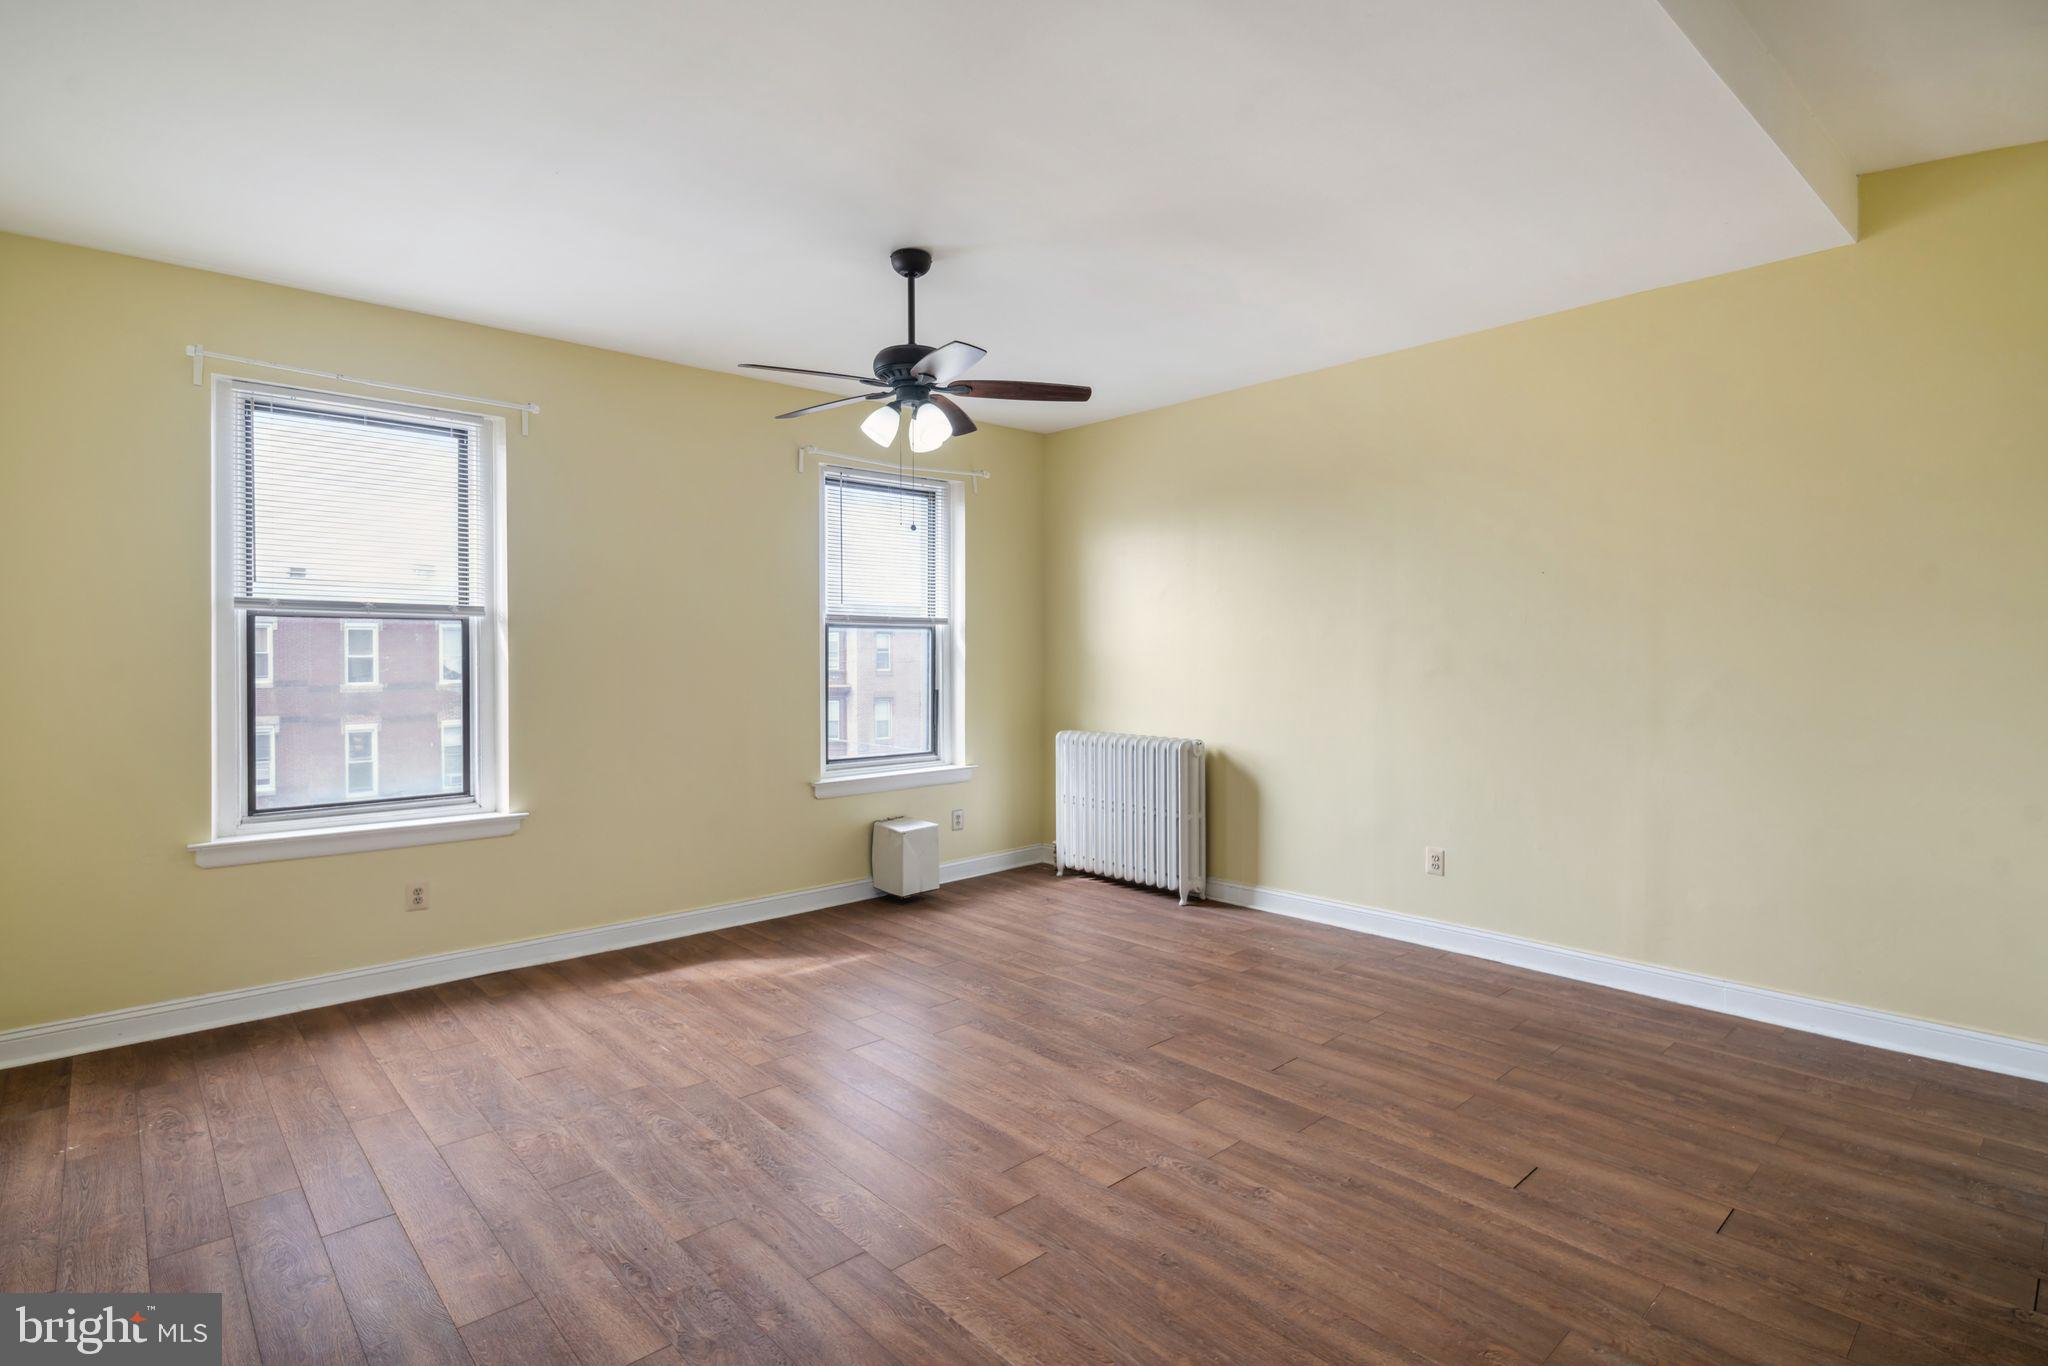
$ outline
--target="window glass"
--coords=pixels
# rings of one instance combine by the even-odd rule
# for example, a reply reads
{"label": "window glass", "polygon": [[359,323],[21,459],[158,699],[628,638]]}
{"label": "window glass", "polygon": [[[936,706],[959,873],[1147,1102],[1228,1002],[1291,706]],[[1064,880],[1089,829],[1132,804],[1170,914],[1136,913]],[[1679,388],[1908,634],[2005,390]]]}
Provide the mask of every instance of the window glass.
{"label": "window glass", "polygon": [[[363,802],[432,798],[468,790],[465,687],[441,685],[442,643],[445,623],[435,619],[389,618],[371,622],[281,613],[272,619],[275,656],[300,662],[263,692],[264,724],[275,727],[272,738],[254,738],[253,758],[270,766],[253,774],[250,808],[260,814]],[[344,637],[374,640],[382,657],[377,686],[365,686],[353,666],[359,658]]]}

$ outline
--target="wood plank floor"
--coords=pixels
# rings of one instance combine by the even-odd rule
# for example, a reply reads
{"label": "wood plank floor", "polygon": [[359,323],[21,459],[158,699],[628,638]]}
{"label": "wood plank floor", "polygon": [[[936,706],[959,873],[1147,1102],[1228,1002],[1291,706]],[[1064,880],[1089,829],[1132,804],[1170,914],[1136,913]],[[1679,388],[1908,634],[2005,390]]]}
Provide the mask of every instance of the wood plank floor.
{"label": "wood plank floor", "polygon": [[0,1289],[222,1291],[229,1362],[1257,1362],[2048,1363],[2048,1086],[1911,1059],[1342,931],[1029,869],[954,885],[913,905],[861,905],[0,1073]]}

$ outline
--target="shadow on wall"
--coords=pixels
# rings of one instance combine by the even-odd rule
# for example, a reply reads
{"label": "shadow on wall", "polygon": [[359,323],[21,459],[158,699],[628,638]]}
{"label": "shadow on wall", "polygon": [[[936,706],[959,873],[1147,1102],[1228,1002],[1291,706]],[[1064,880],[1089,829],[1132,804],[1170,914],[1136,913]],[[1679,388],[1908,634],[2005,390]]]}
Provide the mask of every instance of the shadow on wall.
{"label": "shadow on wall", "polygon": [[1258,784],[1249,771],[1226,752],[1210,746],[1206,756],[1207,783],[1208,875],[1251,886],[1260,883],[1260,796]]}

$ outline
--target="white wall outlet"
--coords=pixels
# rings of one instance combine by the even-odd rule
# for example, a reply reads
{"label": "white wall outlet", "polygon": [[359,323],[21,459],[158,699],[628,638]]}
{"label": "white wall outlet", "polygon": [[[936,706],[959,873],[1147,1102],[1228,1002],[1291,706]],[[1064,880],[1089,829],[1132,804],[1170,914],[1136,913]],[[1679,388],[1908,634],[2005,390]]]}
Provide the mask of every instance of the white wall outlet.
{"label": "white wall outlet", "polygon": [[951,830],[960,831],[964,830],[965,818],[964,809],[956,808],[951,810]]}
{"label": "white wall outlet", "polygon": [[1440,877],[1445,875],[1445,852],[1442,848],[1426,847],[1425,852],[1425,874]]}
{"label": "white wall outlet", "polygon": [[408,884],[406,891],[405,909],[409,911],[422,911],[429,908],[429,884],[423,881]]}

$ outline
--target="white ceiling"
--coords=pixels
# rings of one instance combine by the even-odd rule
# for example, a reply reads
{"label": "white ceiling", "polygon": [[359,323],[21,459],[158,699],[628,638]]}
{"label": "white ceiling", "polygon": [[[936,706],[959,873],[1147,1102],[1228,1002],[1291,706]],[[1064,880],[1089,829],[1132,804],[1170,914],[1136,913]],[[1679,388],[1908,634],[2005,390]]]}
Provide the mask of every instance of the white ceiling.
{"label": "white ceiling", "polygon": [[[1149,0],[939,4],[889,10],[811,0],[704,5],[640,0],[359,0],[343,6],[282,0],[0,0],[0,228],[711,367],[749,360],[863,372],[876,348],[902,339],[902,291],[885,258],[894,245],[928,245],[939,259],[920,291],[920,341],[964,338],[990,349],[978,377],[1093,383],[1089,405],[970,404],[982,418],[1048,431],[1846,242],[1821,196],[1655,0]],[[1788,67],[1841,0],[1784,25]],[[1990,134],[1988,120],[1952,137],[2048,137],[2026,110]]]}
{"label": "white ceiling", "polygon": [[1734,0],[1750,23],[1793,76],[1811,109],[1842,150],[1852,170],[1861,173],[2048,138],[2048,0]]}

